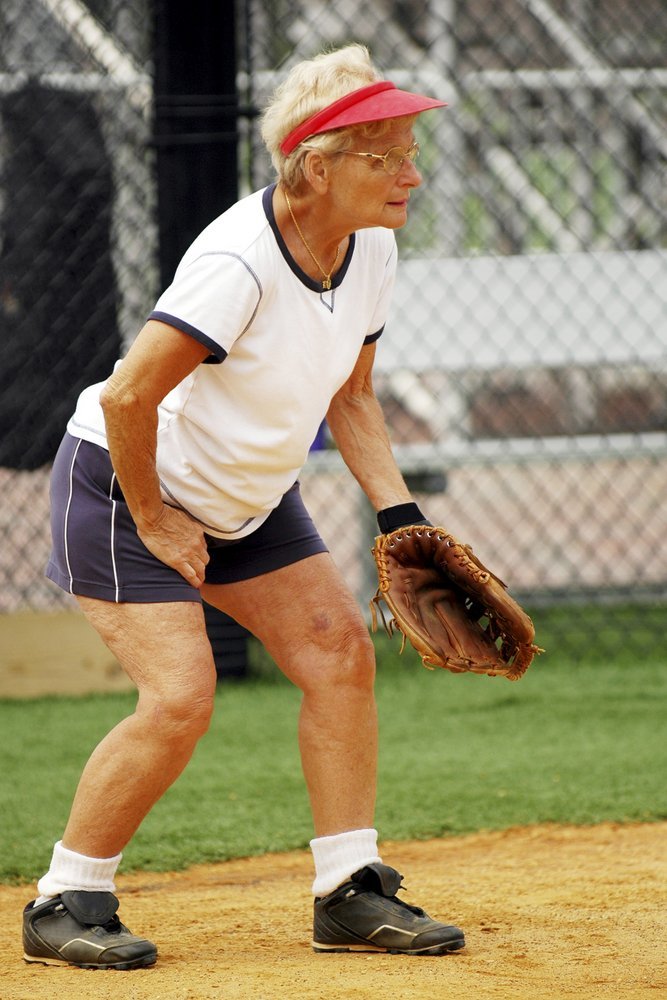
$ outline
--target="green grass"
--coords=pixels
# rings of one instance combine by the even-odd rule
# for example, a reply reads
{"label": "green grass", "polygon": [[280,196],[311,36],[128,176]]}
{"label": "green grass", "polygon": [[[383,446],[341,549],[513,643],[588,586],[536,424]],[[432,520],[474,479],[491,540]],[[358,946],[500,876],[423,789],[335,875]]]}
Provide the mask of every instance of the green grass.
{"label": "green grass", "polygon": [[[664,655],[576,661],[558,650],[556,617],[545,616],[539,638],[553,650],[537,659],[521,682],[426,671],[410,649],[398,657],[399,643],[378,636],[379,665],[378,696],[381,724],[380,778],[377,822],[383,839],[419,838],[545,822],[588,824],[604,821],[652,821],[667,817],[664,782],[666,768],[665,697],[667,686]],[[123,870],[180,868],[192,863],[306,846],[312,832],[296,742],[299,693],[268,675],[273,669],[254,651],[254,668],[261,679],[219,687],[214,722],[186,772],[157,805],[125,852]],[[0,881],[29,881],[44,871],[54,840],[60,837],[81,767],[96,742],[134,706],[133,695],[110,695],[0,702],[0,725],[2,732]]]}

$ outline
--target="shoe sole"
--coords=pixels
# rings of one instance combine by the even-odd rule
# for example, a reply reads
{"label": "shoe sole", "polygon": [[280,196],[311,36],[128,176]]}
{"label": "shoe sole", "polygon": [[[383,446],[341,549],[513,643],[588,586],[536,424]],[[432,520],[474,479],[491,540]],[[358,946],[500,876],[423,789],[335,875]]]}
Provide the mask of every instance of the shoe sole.
{"label": "shoe sole", "polygon": [[32,956],[24,953],[23,958],[26,963],[71,967],[93,970],[102,969],[100,970],[110,969],[122,971],[126,971],[139,968],[146,968],[155,964],[157,960],[157,953],[147,955],[131,961],[108,964],[79,963],[57,958]]}
{"label": "shoe sole", "polygon": [[317,953],[348,953],[373,952],[391,954],[398,954],[414,956],[437,956],[457,951],[465,947],[465,938],[460,938],[438,945],[422,949],[407,949],[380,947],[369,944],[330,945],[312,941],[312,949]]}

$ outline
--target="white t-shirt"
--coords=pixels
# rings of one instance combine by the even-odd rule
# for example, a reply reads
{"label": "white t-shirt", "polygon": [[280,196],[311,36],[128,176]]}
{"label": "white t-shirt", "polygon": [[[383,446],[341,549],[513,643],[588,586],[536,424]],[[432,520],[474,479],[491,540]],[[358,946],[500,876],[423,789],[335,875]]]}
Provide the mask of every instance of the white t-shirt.
{"label": "white t-shirt", "polygon": [[[396,245],[392,230],[366,229],[352,235],[346,257],[328,292],[303,272],[291,257],[275,223],[272,206],[273,186],[244,198],[214,221],[194,240],[178,267],[172,284],[160,297],[151,316],[184,331],[209,348],[212,355],[167,395],[159,407],[157,469],[165,501],[188,511],[211,534],[225,538],[240,538],[259,527],[297,478],[333,396],[349,377],[363,345],[377,339],[384,327],[396,269]],[[104,382],[83,390],[67,428],[72,435],[107,447],[105,428],[99,398]]]}

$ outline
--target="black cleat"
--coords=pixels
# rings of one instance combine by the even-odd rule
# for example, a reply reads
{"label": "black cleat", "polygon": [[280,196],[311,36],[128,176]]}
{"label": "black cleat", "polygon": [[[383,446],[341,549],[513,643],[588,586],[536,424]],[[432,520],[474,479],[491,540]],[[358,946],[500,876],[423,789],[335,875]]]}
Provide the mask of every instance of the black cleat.
{"label": "black cleat", "polygon": [[157,950],[154,944],[132,934],[120,921],[116,913],[119,903],[115,895],[110,892],[67,891],[39,905],[32,902],[25,907],[23,918],[24,959],[28,962],[76,966],[81,968],[126,970],[151,966],[157,961]]}
{"label": "black cleat", "polygon": [[422,909],[407,904],[396,898],[396,892],[401,888],[402,876],[394,869],[382,864],[376,863],[367,866],[352,875],[351,879],[326,896],[315,900],[313,948],[316,952],[380,951],[395,954],[420,955],[440,955],[461,949],[465,946],[464,932],[458,927],[442,924],[429,917]]}

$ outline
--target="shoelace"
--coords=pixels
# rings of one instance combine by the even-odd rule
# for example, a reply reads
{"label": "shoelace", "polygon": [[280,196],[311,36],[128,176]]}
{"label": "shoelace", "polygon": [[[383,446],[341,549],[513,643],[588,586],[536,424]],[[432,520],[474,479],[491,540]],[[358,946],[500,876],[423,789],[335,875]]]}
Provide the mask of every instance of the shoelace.
{"label": "shoelace", "polygon": [[411,905],[395,896],[389,898],[400,906],[409,910],[416,915],[421,917],[425,916],[425,911],[421,908],[417,906]]}
{"label": "shoelace", "polygon": [[[94,929],[99,927],[108,933],[121,933],[123,927],[117,914],[114,914],[106,923],[96,925],[92,924],[87,926]],[[63,904],[59,904],[56,908],[54,912],[64,915],[69,912]]]}
{"label": "shoelace", "polygon": [[101,925],[106,932],[111,933],[121,933],[123,928],[121,923],[117,914],[115,914],[112,918],[103,925]]}
{"label": "shoelace", "polygon": [[[425,916],[425,911],[420,907],[409,904],[395,895],[393,896],[382,896],[402,907],[407,909],[419,917]],[[375,895],[383,895],[374,890],[366,887],[361,887],[360,890],[354,890],[355,894],[362,892],[369,892]],[[405,891],[405,887],[401,885],[399,891]]]}

